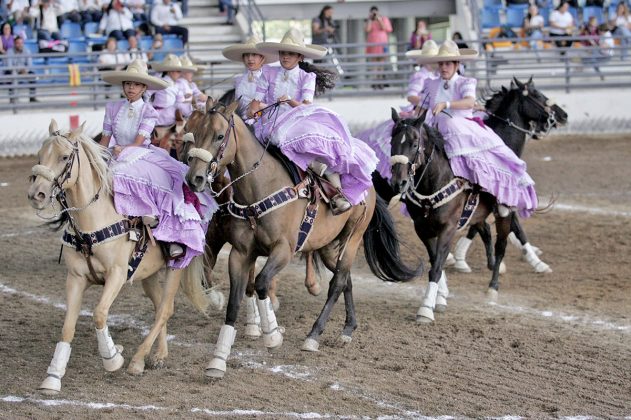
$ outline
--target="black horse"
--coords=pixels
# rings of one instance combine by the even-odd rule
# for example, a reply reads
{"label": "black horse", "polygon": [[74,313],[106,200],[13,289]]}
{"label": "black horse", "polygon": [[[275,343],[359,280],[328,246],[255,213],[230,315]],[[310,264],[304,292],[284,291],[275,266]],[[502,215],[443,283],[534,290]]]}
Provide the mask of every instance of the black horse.
{"label": "black horse", "polygon": [[[460,223],[464,208],[469,208],[472,213],[468,223],[473,226],[484,225],[486,219],[497,206],[495,197],[488,193],[479,191],[460,178],[455,177],[444,149],[444,140],[439,131],[423,123],[424,115],[418,118],[401,120],[396,124],[392,139],[392,177],[391,182],[394,192],[401,193],[401,199],[405,204],[414,223],[415,231],[427,249],[431,265],[429,273],[429,284],[416,317],[417,322],[432,322],[434,318],[434,309],[439,312],[445,309],[448,292],[446,278],[443,269],[451,243]],[[488,290],[488,297],[491,301],[496,299],[499,286],[499,268],[504,255],[511,223],[511,217],[501,217],[496,213],[495,218],[497,234],[492,278]],[[479,201],[477,206],[471,204],[477,194]]]}
{"label": "black horse", "polygon": [[[567,113],[560,107],[552,102],[536,88],[531,77],[525,84],[514,78],[508,90],[504,86],[485,101],[485,110],[489,117],[485,122],[504,142],[517,156],[521,156],[528,138],[537,139],[542,138],[559,125],[567,122]],[[493,266],[490,237],[490,228],[488,224],[478,226],[472,226],[465,237],[459,239],[454,249],[454,268],[461,272],[470,272],[471,270],[466,262],[466,253],[474,237],[479,233],[484,241],[489,268]],[[516,214],[511,214],[511,231],[519,242],[515,243],[522,251],[524,259],[530,264],[537,273],[551,272],[550,267],[538,257],[540,250],[530,244]]]}

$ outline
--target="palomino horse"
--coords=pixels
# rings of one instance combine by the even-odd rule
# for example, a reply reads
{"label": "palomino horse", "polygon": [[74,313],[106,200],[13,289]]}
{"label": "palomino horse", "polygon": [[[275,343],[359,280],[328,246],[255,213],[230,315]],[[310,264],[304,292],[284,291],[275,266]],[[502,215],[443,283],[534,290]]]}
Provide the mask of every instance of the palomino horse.
{"label": "palomino horse", "polygon": [[[485,111],[490,117],[484,121],[504,142],[517,156],[521,156],[528,138],[539,139],[544,137],[559,124],[565,124],[567,120],[567,113],[560,107],[552,102],[536,88],[531,78],[525,84],[514,78],[510,85],[510,89],[502,88],[485,101]],[[485,245],[488,267],[492,267],[492,256],[490,230],[488,223],[480,226],[472,226],[465,237],[459,239],[455,247],[454,254],[454,268],[461,272],[470,272],[471,268],[466,262],[466,253],[474,237],[480,233]],[[520,223],[517,214],[513,213],[511,217],[511,231],[518,241],[511,240],[522,250],[523,257],[533,268],[536,273],[544,273],[551,272],[550,266],[539,258],[540,251],[529,243],[527,236]]]}
{"label": "palomino horse", "polygon": [[346,318],[341,337],[342,342],[350,342],[352,333],[357,325],[352,294],[351,268],[363,236],[366,257],[373,272],[382,279],[405,281],[414,278],[421,271],[408,269],[399,259],[398,244],[391,218],[383,201],[377,201],[373,188],[368,191],[364,202],[337,216],[333,216],[322,199],[307,200],[304,181],[295,186],[283,165],[266,150],[235,112],[238,101],[226,107],[209,99],[204,122],[196,126],[193,132],[196,148],[189,150],[189,171],[186,178],[189,185],[194,191],[202,191],[210,180],[227,168],[229,172],[234,194],[229,206],[229,212],[235,216],[231,222],[232,246],[229,258],[230,292],[225,323],[221,329],[212,360],[206,370],[206,376],[223,377],[235,335],[234,325],[247,282],[249,270],[258,256],[268,256],[267,261],[255,280],[255,287],[258,297],[256,301],[260,314],[265,346],[272,351],[282,345],[283,336],[267,294],[271,278],[282,270],[290,261],[294,253],[317,251],[325,266],[334,273],[329,285],[327,300],[303,345],[303,351],[318,351],[318,339],[339,296],[344,293]]}
{"label": "palomino horse", "polygon": [[[67,307],[61,340],[57,345],[45,379],[39,388],[46,394],[59,393],[71,351],[71,346],[84,292],[90,285],[99,284],[104,286],[99,302],[93,312],[99,352],[106,371],[117,371],[124,363],[121,346],[115,345],[108,331],[107,320],[110,307],[128,279],[130,265],[138,263],[130,258],[137,242],[130,240],[131,234],[136,232],[128,219],[115,212],[106,158],[110,157],[106,150],[82,133],[83,127],[62,135],[53,119],[49,127],[50,137],[45,141],[38,154],[39,163],[33,167],[32,183],[27,194],[31,205],[40,211],[52,206],[56,199],[63,209],[58,221],[60,227],[66,226],[82,252],[64,251],[64,258],[68,271],[66,283]],[[127,370],[134,375],[144,371],[145,359],[158,337],[158,346],[153,358],[154,367],[162,366],[168,354],[166,323],[174,312],[174,299],[181,282],[184,291],[196,308],[205,311],[210,301],[201,285],[204,273],[202,256],[195,258],[185,270],[167,270],[167,279],[163,291],[160,287],[158,271],[165,267],[165,259],[160,246],[150,245],[131,279],[142,280],[143,289],[154,305],[156,312],[154,325],[132,359]]]}
{"label": "palomino horse", "polygon": [[[444,140],[439,132],[423,123],[425,114],[417,118],[402,120],[395,126],[391,150],[393,166],[391,183],[396,192],[402,193],[402,200],[405,204],[414,223],[415,231],[427,249],[431,265],[429,272],[429,284],[416,317],[418,323],[434,322],[434,310],[441,312],[446,309],[448,292],[446,276],[443,269],[451,243],[456,232],[465,206],[472,212],[469,224],[475,225],[483,223],[496,206],[496,198],[486,192],[479,192],[479,202],[476,208],[471,201],[473,191],[467,187],[468,183],[460,178],[455,178],[444,148]],[[499,284],[499,268],[504,255],[510,228],[510,216],[503,218],[496,215],[497,240],[495,246],[495,258],[492,277],[487,295],[490,300],[496,300]]]}

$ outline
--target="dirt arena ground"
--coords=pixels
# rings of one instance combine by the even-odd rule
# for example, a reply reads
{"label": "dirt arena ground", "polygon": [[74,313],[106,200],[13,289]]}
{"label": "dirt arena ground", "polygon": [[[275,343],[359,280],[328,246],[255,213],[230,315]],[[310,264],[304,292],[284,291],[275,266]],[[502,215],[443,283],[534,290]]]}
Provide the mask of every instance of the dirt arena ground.
{"label": "dirt arena ground", "polygon": [[[44,397],[37,392],[60,335],[63,318],[65,267],[58,264],[59,236],[46,230],[26,202],[27,179],[34,158],[0,160],[0,388],[0,418],[115,418],[368,418],[509,417],[548,418],[588,416],[621,418],[631,416],[631,226],[631,137],[567,137],[552,137],[528,144],[524,158],[543,198],[559,194],[554,210],[523,222],[532,242],[543,250],[542,258],[555,272],[537,276],[511,246],[506,259],[508,273],[502,277],[498,304],[485,304],[484,293],[491,275],[484,267],[481,241],[474,242],[469,259],[473,274],[448,273],[451,296],[447,313],[438,315],[434,325],[416,325],[414,317],[427,281],[425,277],[407,284],[387,284],[373,278],[361,256],[354,272],[354,293],[359,322],[352,344],[342,347],[337,344],[344,317],[343,303],[339,302],[315,355],[299,350],[324,301],[324,296],[310,297],[302,285],[302,264],[297,260],[284,272],[279,294],[282,304],[277,316],[286,331],[283,349],[270,355],[260,341],[245,340],[241,321],[225,379],[211,382],[203,374],[224,316],[214,311],[209,318],[201,317],[181,295],[169,327],[172,337],[167,368],[147,371],[142,377],[132,377],[124,372],[105,373],[98,355],[91,313],[101,289],[94,287],[87,292],[63,386],[59,397]],[[127,362],[152,320],[152,307],[138,283],[124,289],[111,311],[110,330],[116,342],[124,345]],[[396,216],[408,260],[427,257],[406,219]],[[218,265],[217,275],[226,279],[225,254]]]}

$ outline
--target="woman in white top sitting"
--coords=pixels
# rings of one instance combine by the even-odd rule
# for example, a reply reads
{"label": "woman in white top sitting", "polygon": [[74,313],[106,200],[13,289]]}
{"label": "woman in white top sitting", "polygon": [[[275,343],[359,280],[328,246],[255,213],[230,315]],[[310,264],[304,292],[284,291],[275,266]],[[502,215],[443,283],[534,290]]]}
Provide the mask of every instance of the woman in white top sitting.
{"label": "woman in white top sitting", "polygon": [[617,6],[615,14],[611,20],[612,24],[615,28],[612,33],[617,36],[621,36],[621,58],[623,61],[627,57],[629,48],[631,45],[631,16],[629,13],[629,9],[624,1],[620,1]]}
{"label": "woman in white top sitting", "polygon": [[[574,32],[575,26],[574,18],[569,11],[570,4],[565,0],[562,0],[559,6],[550,14],[550,35],[554,37],[565,37],[570,36]],[[565,48],[571,45],[571,40],[559,40],[554,43],[560,48]],[[561,55],[565,55],[565,51],[561,51]]]}
{"label": "woman in white top sitting", "polygon": [[543,17],[539,13],[538,7],[534,4],[529,7],[527,15],[524,20],[523,24],[524,36],[530,39],[530,45],[532,49],[539,49],[541,41],[544,38],[543,29],[545,23]]}
{"label": "woman in white top sitting", "polygon": [[102,18],[99,26],[99,30],[105,33],[109,37],[113,37],[119,40],[126,39],[136,34],[133,24],[133,16],[130,10],[119,0],[113,0]]}

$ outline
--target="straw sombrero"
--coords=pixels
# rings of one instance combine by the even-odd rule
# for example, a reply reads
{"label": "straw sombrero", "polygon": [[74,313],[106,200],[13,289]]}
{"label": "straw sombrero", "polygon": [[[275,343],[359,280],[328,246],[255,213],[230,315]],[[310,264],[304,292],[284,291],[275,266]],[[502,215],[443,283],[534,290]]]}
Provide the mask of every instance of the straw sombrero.
{"label": "straw sombrero", "polygon": [[436,54],[432,56],[412,55],[419,64],[428,64],[449,61],[470,61],[476,59],[479,53],[475,50],[467,48],[459,49],[456,43],[451,40],[446,40],[440,46]]}
{"label": "straw sombrero", "polygon": [[222,50],[223,56],[232,61],[239,62],[243,62],[243,54],[252,53],[261,55],[265,57],[265,63],[269,64],[278,60],[278,53],[265,53],[257,49],[257,45],[261,42],[260,37],[253,35],[243,43],[234,44],[227,47]]}
{"label": "straw sombrero", "polygon": [[287,31],[280,42],[263,42],[256,45],[257,49],[266,53],[273,53],[278,54],[279,51],[287,51],[301,54],[306,58],[316,59],[324,57],[327,53],[327,49],[323,46],[304,43],[304,36],[300,30],[293,28]]}
{"label": "straw sombrero", "polygon": [[411,50],[406,52],[405,55],[410,58],[431,57],[438,55],[439,48],[435,41],[431,40],[426,40],[421,49],[417,49]]}
{"label": "straw sombrero", "polygon": [[135,59],[132,63],[130,63],[124,71],[109,71],[103,72],[102,77],[103,81],[113,85],[128,81],[142,83],[152,90],[160,90],[168,87],[168,83],[159,78],[148,75],[147,65],[145,62],[139,59]]}
{"label": "straw sombrero", "polygon": [[199,66],[193,64],[192,60],[186,55],[183,55],[179,57],[180,62],[182,66],[182,71],[186,71],[195,72],[199,69]]}
{"label": "straw sombrero", "polygon": [[153,71],[160,72],[176,71],[189,70],[184,68],[183,68],[182,64],[177,56],[173,54],[167,54],[161,63],[157,62],[153,62],[149,63]]}

